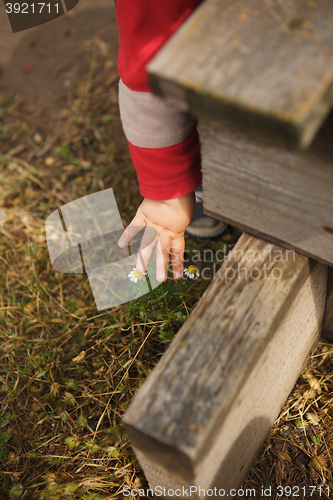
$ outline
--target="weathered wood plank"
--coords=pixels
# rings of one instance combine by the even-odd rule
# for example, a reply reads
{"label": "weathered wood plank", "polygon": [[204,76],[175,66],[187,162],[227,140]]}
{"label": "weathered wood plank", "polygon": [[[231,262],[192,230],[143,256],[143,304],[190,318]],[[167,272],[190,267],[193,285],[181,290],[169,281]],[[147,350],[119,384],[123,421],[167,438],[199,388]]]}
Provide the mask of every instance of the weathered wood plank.
{"label": "weathered wood plank", "polygon": [[307,152],[293,152],[280,148],[271,141],[261,139],[249,133],[246,134],[230,126],[226,126],[220,122],[206,119],[199,119],[199,127],[202,155],[203,191],[204,212],[234,225],[246,231],[263,237],[327,264],[333,266],[333,120],[328,121]]}
{"label": "weathered wood plank", "polygon": [[322,335],[329,340],[333,340],[333,267],[328,267],[328,272],[327,295],[326,302],[325,313],[323,329]]}
{"label": "weathered wood plank", "polygon": [[249,127],[293,147],[307,148],[333,105],[333,3],[329,0],[321,0],[314,2],[299,0],[287,0],[276,2],[257,0],[206,0],[168,42],[148,66],[153,91],[190,108],[196,114],[219,117],[223,116],[225,120],[247,130]]}
{"label": "weathered wood plank", "polygon": [[162,486],[169,488],[196,485],[205,488],[225,488],[238,487],[298,377],[310,351],[317,339],[323,320],[327,279],[327,266],[244,233],[233,250],[229,255],[213,282],[152,373],[143,385],[124,417],[125,426],[151,487]]}

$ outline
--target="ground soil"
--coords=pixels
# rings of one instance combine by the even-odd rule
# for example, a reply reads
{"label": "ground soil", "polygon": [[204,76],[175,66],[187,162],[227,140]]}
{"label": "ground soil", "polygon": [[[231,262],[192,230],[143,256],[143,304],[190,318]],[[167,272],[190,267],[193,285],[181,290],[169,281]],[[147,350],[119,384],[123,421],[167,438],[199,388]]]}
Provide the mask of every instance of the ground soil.
{"label": "ground soil", "polygon": [[37,113],[45,127],[49,128],[52,124],[52,120],[66,104],[64,94],[72,79],[79,73],[88,69],[89,60],[82,49],[82,43],[94,37],[100,37],[109,47],[111,59],[116,59],[118,42],[117,28],[115,18],[114,4],[112,0],[81,0],[77,7],[63,16],[46,24],[13,34],[5,10],[4,3],[0,2],[0,95],[19,95],[25,98],[25,106],[33,113]]}

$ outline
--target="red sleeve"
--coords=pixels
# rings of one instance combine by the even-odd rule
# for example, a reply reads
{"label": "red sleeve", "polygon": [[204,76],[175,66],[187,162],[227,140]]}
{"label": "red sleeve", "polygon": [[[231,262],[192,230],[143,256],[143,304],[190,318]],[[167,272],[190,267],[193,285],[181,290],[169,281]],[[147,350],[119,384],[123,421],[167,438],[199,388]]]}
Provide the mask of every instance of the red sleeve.
{"label": "red sleeve", "polygon": [[147,64],[157,51],[203,0],[116,0],[116,12],[119,37],[118,70],[120,76],[123,81],[131,90],[144,91],[150,91],[147,72],[145,68]]}
{"label": "red sleeve", "polygon": [[200,148],[197,129],[195,129],[187,139],[181,143],[164,148],[153,149],[136,147],[129,143],[131,157],[136,170],[142,196],[154,200],[161,200],[170,199],[182,196],[195,190],[202,183]]}

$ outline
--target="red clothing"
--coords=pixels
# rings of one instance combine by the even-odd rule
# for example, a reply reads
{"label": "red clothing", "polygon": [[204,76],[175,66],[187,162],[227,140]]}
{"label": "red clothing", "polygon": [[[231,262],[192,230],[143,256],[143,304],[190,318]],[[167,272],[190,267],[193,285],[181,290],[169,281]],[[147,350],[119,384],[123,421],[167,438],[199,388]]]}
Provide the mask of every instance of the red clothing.
{"label": "red clothing", "polygon": [[201,2],[203,0],[116,0],[116,12],[119,37],[118,71],[122,80],[131,90],[144,91],[151,91],[145,67],[158,50]]}
{"label": "red clothing", "polygon": [[179,197],[195,190],[201,183],[201,171],[200,148],[197,130],[195,129],[187,139],[181,143],[164,148],[153,149],[134,146],[129,142],[129,147],[132,160],[136,169],[141,193],[144,197],[154,200],[161,200]]}
{"label": "red clothing", "polygon": [[[130,90],[142,92],[151,92],[146,65],[160,48],[200,3],[203,0],[168,0],[164,2],[157,0],[116,0],[116,12],[119,36],[118,71],[121,79]],[[192,191],[201,183],[200,150],[198,135],[196,129],[188,138],[179,143],[166,147],[156,149],[140,147],[129,143],[131,157],[138,176],[141,194],[145,197],[157,200],[175,198],[186,194]]]}

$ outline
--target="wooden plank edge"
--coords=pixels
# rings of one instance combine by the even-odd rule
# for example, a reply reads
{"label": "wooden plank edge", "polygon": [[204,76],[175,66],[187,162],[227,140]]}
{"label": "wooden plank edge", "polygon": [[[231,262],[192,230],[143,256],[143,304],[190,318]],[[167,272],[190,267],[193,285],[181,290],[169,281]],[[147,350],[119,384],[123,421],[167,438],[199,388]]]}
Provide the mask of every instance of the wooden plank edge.
{"label": "wooden plank edge", "polygon": [[322,335],[323,338],[329,340],[327,341],[333,342],[333,267],[329,267],[328,270],[327,293],[324,321]]}
{"label": "wooden plank edge", "polygon": [[298,124],[273,117],[256,110],[249,113],[247,108],[212,96],[207,93],[202,93],[191,87],[191,82],[173,81],[166,78],[151,64],[148,68],[150,85],[153,93],[176,105],[185,111],[190,112],[197,117],[203,117],[207,119],[217,119],[228,125],[235,127],[245,133],[249,132],[289,150],[296,150],[303,151],[307,150],[331,108],[331,102],[325,106],[326,100],[321,107],[322,112],[312,116],[312,125],[310,130],[305,124]]}
{"label": "wooden plank edge", "polygon": [[237,228],[249,234],[259,237],[267,242],[271,242],[288,250],[293,250],[302,255],[317,261],[328,266],[332,266],[332,262],[326,260],[322,258],[305,251],[297,246],[286,242],[273,236],[252,228],[243,223],[230,218],[226,217],[208,209],[203,205],[203,210],[206,215],[216,219],[220,220]]}

